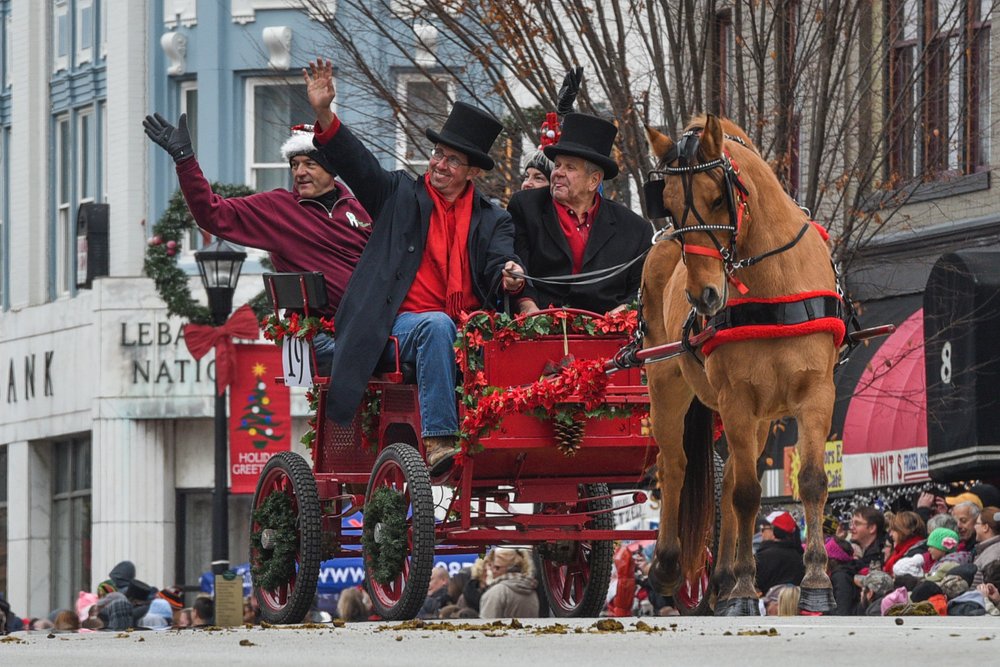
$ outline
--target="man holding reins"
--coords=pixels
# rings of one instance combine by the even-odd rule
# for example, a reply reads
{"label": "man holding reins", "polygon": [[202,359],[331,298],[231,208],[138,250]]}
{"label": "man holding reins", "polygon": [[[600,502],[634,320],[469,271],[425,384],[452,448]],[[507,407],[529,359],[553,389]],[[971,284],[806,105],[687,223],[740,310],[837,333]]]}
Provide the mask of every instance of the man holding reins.
{"label": "man holding reins", "polygon": [[[568,113],[565,118],[558,142],[544,147],[544,155],[554,162],[549,187],[518,191],[507,204],[516,230],[515,248],[532,276],[562,276],[586,273],[623,265],[645,253],[649,248],[653,230],[649,223],[623,205],[603,197],[600,191],[602,181],[615,177],[619,170],[611,154],[617,129],[610,121],[580,113]],[[534,281],[524,292],[518,305],[521,313],[531,313],[550,306],[580,308],[601,313],[623,308],[635,298],[641,281],[643,262],[636,261],[620,272],[589,283],[569,285]]]}
{"label": "man holding reins", "polygon": [[454,345],[459,314],[494,305],[502,290],[513,294],[524,288],[524,280],[509,274],[524,272],[514,250],[511,216],[476,190],[472,179],[495,165],[488,152],[503,127],[490,113],[457,101],[441,131],[425,130],[434,147],[425,176],[416,178],[404,171],[388,171],[330,109],[336,94],[330,62],[319,59],[303,71],[309,98],[317,117],[315,144],[373,217],[373,235],[350,282],[337,315],[338,332],[326,413],[340,424],[350,422],[390,335],[397,336],[401,361],[415,363],[425,457],[433,478],[448,472],[456,452],[457,417]]}

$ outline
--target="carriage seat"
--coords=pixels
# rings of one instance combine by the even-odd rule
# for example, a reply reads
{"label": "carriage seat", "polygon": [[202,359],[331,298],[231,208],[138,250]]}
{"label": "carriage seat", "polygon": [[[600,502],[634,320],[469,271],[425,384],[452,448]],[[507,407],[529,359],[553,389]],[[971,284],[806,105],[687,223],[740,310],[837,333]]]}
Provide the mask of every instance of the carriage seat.
{"label": "carriage seat", "polygon": [[398,357],[398,343],[396,337],[390,337],[376,366],[374,374],[379,380],[401,382],[405,384],[416,384],[416,371],[415,364],[399,362]]}

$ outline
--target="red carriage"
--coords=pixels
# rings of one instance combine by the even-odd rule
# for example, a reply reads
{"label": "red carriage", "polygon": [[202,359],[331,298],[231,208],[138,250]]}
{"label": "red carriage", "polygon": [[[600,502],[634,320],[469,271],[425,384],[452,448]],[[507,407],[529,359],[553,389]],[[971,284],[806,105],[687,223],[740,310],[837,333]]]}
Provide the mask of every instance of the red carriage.
{"label": "red carriage", "polygon": [[[326,378],[314,378],[319,388],[311,467],[300,455],[286,451],[271,458],[260,476],[253,504],[251,563],[255,570],[255,591],[265,620],[274,623],[300,622],[313,602],[320,562],[329,558],[365,554],[367,588],[378,614],[385,619],[413,618],[425,600],[435,554],[480,553],[492,545],[531,545],[548,604],[555,616],[596,616],[604,606],[613,564],[614,540],[655,540],[655,530],[615,530],[613,523],[613,499],[619,495],[618,508],[645,502],[645,493],[635,490],[656,458],[656,448],[647,432],[648,394],[638,367],[607,376],[602,365],[629,341],[627,315],[615,320],[584,312],[559,310],[525,320],[480,313],[473,315],[460,334],[462,453],[449,477],[432,486],[422,454],[417,390],[396,356],[370,380],[368,398],[347,428],[323,419]],[[312,289],[308,274],[269,274],[265,279],[275,308],[301,309],[308,318]],[[342,518],[363,510],[364,528],[357,530],[342,527]]]}

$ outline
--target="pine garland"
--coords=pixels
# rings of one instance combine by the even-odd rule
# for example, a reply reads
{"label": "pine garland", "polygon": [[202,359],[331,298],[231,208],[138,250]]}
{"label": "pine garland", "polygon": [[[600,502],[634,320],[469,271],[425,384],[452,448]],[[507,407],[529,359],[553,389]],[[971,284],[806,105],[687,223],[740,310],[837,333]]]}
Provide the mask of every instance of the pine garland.
{"label": "pine garland", "polygon": [[[253,513],[252,520],[261,528],[251,533],[250,540],[253,552],[258,555],[252,566],[252,575],[255,586],[267,590],[273,590],[288,583],[295,573],[295,558],[299,545],[298,532],[296,528],[297,518],[293,510],[291,498],[283,492],[273,491]],[[263,546],[262,536],[265,529],[271,532],[271,545],[268,549]]]}
{"label": "pine garland", "polygon": [[361,541],[364,553],[366,572],[376,583],[387,584],[395,580],[402,571],[407,549],[406,503],[403,494],[389,487],[380,487],[374,491],[371,498],[364,504],[364,521]]}
{"label": "pine garland", "polygon": [[[185,240],[195,224],[182,193],[178,189],[171,198],[167,208],[153,228],[153,234],[149,240],[144,265],[144,273],[154,280],[157,291],[167,307],[168,315],[174,315],[193,323],[212,324],[212,318],[209,309],[192,298],[189,286],[189,275],[177,265],[177,256],[181,251]],[[212,191],[225,198],[247,196],[255,192],[246,185],[211,183]],[[263,291],[249,303],[260,320],[269,311]],[[269,260],[264,260],[265,267],[271,268]]]}
{"label": "pine garland", "polygon": [[638,326],[638,312],[633,307],[616,313],[596,317],[564,310],[540,315],[521,315],[513,317],[500,313],[475,312],[464,316],[459,324],[455,347],[456,360],[462,372],[463,384],[456,389],[465,411],[459,431],[460,456],[479,451],[482,447],[480,440],[499,427],[504,415],[518,412],[531,414],[539,419],[553,422],[558,448],[567,456],[574,455],[582,437],[582,422],[587,419],[615,419],[648,412],[648,406],[635,404],[615,405],[604,402],[607,379],[603,369],[605,359],[577,360],[570,355],[548,369],[547,374],[534,383],[519,386],[501,387],[487,385],[482,350],[487,341],[497,341],[502,348],[520,340],[530,340],[549,335],[583,334],[592,337],[611,335],[633,335]]}

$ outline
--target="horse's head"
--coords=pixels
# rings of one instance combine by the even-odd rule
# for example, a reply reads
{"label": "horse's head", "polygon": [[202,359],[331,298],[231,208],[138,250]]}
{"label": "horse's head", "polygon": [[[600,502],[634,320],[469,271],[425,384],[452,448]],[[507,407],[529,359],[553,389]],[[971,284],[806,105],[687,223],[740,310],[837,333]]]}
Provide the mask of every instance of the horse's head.
{"label": "horse's head", "polygon": [[725,135],[720,119],[709,114],[702,123],[692,124],[678,142],[651,128],[647,129],[651,149],[658,159],[657,169],[650,173],[650,180],[646,185],[647,209],[652,217],[670,217],[673,227],[669,236],[680,243],[687,272],[686,297],[701,315],[710,316],[719,311],[728,300],[728,281],[734,268],[736,239],[745,204],[746,190],[724,146]]}

